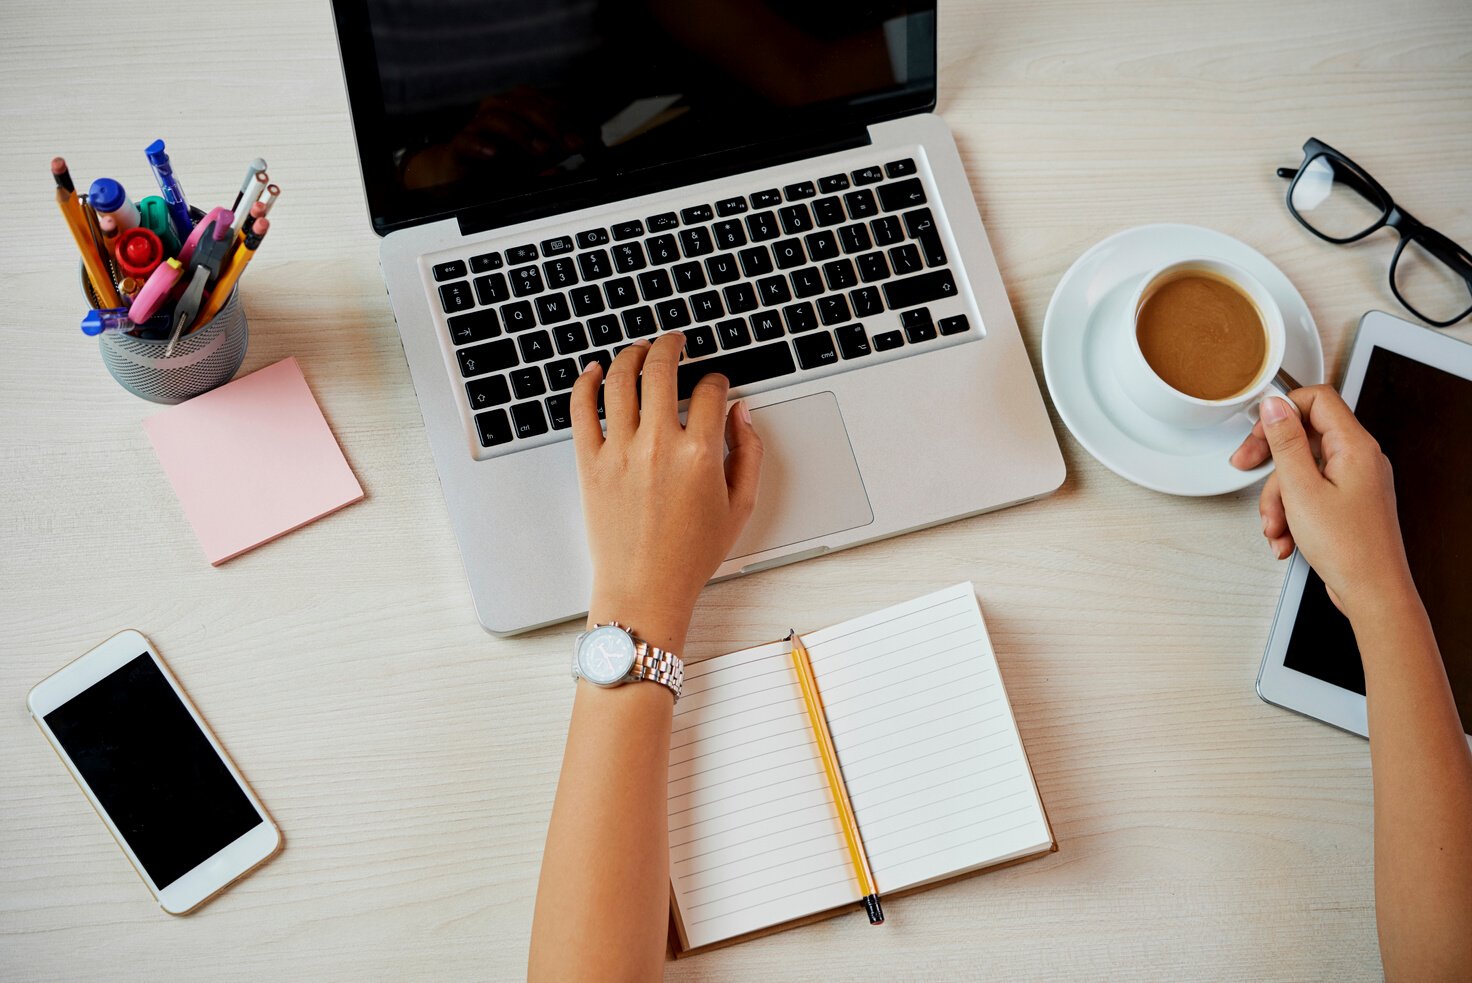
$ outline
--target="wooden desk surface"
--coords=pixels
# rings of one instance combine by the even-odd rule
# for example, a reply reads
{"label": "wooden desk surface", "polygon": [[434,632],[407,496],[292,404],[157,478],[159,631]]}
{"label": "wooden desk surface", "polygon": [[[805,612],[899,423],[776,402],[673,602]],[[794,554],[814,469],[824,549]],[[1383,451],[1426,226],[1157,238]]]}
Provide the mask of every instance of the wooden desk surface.
{"label": "wooden desk surface", "polygon": [[[573,690],[566,677],[571,625],[499,641],[477,627],[375,259],[327,2],[70,4],[18,0],[0,13],[0,217],[0,533],[0,978],[510,979],[523,973],[537,872]],[[773,626],[821,625],[967,578],[975,580],[1061,850],[1056,856],[904,900],[881,931],[853,915],[669,966],[669,980],[836,979],[1366,979],[1380,975],[1373,916],[1369,760],[1364,742],[1260,703],[1252,687],[1283,573],[1260,539],[1254,489],[1202,502],[1151,494],[1116,477],[1085,453],[1055,418],[1070,477],[1051,499],[709,589],[697,613],[688,654],[697,659],[772,636]],[[1288,217],[1273,166],[1298,164],[1302,141],[1318,135],[1361,161],[1419,218],[1472,243],[1472,7],[1459,0],[1197,3],[1006,0],[942,4],[941,112],[955,130],[1035,366],[1044,308],[1064,269],[1092,242],[1131,224],[1176,220],[1225,230],[1272,257],[1301,289],[1318,319],[1332,376],[1362,311],[1398,308],[1385,283],[1393,236],[1342,249],[1314,240]],[[235,188],[245,161],[262,154],[285,190],[272,235],[243,287],[253,335],[245,372],[295,354],[369,496],[364,502],[213,570],[204,560],[139,424],[157,409],[120,391],[76,328],[75,257],[52,205],[47,160],[63,152],[78,176],[147,180],[139,149],[161,133],[192,195]],[[28,687],[97,642],[130,625],[154,639],[286,832],[286,852],[195,916],[171,919],[155,905],[26,716]],[[164,68],[164,26],[201,54]]]}

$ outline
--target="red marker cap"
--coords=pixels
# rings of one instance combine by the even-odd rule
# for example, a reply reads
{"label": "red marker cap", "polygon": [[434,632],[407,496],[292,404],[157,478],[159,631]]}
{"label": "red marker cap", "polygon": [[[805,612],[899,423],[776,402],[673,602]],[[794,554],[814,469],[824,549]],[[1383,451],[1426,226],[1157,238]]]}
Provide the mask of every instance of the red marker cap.
{"label": "red marker cap", "polygon": [[119,234],[115,254],[118,266],[125,275],[141,279],[147,278],[165,258],[165,251],[160,237],[150,229],[139,226],[130,228]]}

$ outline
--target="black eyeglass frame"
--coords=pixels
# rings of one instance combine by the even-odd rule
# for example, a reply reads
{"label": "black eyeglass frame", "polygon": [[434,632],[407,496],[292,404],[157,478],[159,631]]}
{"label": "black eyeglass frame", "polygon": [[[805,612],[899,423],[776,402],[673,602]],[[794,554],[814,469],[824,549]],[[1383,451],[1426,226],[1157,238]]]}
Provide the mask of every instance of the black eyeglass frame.
{"label": "black eyeglass frame", "polygon": [[[1286,205],[1293,216],[1307,231],[1328,242],[1342,246],[1358,241],[1385,227],[1395,230],[1400,239],[1390,263],[1388,280],[1393,294],[1406,309],[1426,323],[1441,328],[1450,326],[1472,314],[1472,253],[1413,217],[1397,205],[1386,190],[1361,167],[1345,155],[1315,138],[1311,138],[1303,145],[1304,157],[1298,168],[1277,168],[1277,177],[1292,180],[1286,193]],[[1334,170],[1334,178],[1380,209],[1380,218],[1365,229],[1349,237],[1336,238],[1322,232],[1300,214],[1294,204],[1294,192],[1299,180],[1312,161],[1320,157],[1327,158]],[[1395,272],[1406,246],[1412,240],[1464,278],[1469,290],[1469,306],[1450,320],[1438,320],[1428,317],[1406,300],[1396,284]]]}

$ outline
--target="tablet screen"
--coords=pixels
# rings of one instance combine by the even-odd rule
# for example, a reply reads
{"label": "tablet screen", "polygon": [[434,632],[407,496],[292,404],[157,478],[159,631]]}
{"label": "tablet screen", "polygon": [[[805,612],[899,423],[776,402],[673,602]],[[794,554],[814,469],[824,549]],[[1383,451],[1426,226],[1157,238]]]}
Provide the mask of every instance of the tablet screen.
{"label": "tablet screen", "polygon": [[[1356,410],[1357,417],[1378,442],[1393,465],[1396,496],[1403,537],[1412,574],[1431,621],[1465,731],[1472,734],[1472,381],[1377,346],[1371,353]],[[1320,578],[1310,570],[1284,660],[1286,667],[1360,694],[1366,693],[1363,670],[1349,621],[1333,605]]]}

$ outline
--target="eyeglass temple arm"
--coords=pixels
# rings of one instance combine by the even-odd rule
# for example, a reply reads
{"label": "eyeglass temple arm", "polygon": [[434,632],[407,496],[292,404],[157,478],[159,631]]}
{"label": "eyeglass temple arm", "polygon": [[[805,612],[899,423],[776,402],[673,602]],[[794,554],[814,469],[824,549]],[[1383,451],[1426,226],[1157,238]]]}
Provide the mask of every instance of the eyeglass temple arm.
{"label": "eyeglass temple arm", "polygon": [[[1379,206],[1381,200],[1379,195],[1353,171],[1347,170],[1336,170],[1334,180],[1342,183],[1356,192],[1371,203]],[[1280,167],[1276,169],[1276,174],[1279,178],[1291,180],[1299,174],[1299,168],[1290,168]]]}

